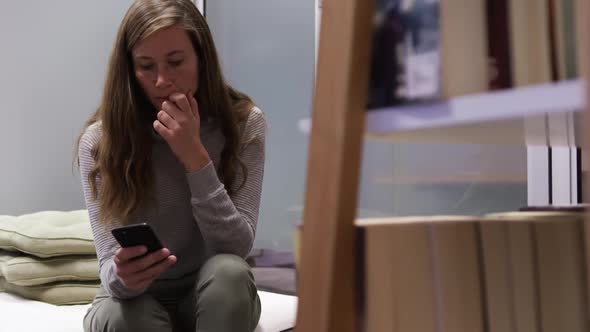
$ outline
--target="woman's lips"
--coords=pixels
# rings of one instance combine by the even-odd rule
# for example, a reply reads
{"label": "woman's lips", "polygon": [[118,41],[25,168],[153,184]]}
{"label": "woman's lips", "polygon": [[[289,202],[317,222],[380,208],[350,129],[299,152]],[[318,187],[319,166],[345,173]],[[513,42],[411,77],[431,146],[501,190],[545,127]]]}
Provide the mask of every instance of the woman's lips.
{"label": "woman's lips", "polygon": [[183,94],[188,97],[189,96],[194,95],[191,90],[188,91],[183,93],[184,92],[176,92],[172,93],[168,96],[164,97],[155,97],[155,101],[156,101],[158,105],[160,105],[165,101],[169,100],[169,97],[175,93],[178,93]]}

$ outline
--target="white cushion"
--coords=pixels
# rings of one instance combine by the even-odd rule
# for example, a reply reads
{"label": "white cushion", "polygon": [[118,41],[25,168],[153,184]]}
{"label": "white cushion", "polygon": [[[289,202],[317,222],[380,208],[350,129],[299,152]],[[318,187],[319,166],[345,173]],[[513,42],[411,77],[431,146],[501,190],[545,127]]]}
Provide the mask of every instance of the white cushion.
{"label": "white cushion", "polygon": [[[85,314],[90,305],[58,306],[36,301],[28,300],[9,293],[0,293],[0,305],[1,311],[0,332],[34,332],[38,331],[49,332],[83,332],[82,321]],[[255,332],[277,332],[287,330],[293,327],[296,319],[297,297],[259,291],[262,307],[262,312],[260,322]]]}

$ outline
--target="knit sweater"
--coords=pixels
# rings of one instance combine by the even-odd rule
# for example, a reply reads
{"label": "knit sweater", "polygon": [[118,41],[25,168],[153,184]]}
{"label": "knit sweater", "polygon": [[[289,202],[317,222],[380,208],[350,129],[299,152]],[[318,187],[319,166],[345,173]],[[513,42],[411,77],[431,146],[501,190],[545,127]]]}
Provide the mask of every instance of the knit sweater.
{"label": "knit sweater", "polygon": [[[129,217],[129,223],[146,223],[150,225],[163,244],[177,258],[177,262],[157,278],[147,290],[148,293],[166,293],[174,290],[182,279],[192,279],[206,259],[217,253],[228,253],[245,257],[252,248],[257,224],[264,168],[264,151],[266,123],[262,112],[255,107],[241,127],[241,142],[251,142],[240,149],[239,156],[247,168],[246,183],[231,198],[218,177],[216,169],[220,162],[220,154],[224,145],[224,138],[215,119],[201,122],[201,141],[212,159],[204,168],[192,173],[187,173],[164,139],[154,132],[152,151],[152,161],[154,181],[155,206],[132,213]],[[93,199],[88,174],[96,166],[90,152],[102,136],[102,125],[98,122],[88,127],[81,138],[78,152],[82,187],[93,233],[99,264],[99,273],[102,287],[112,296],[118,298],[130,298],[141,295],[142,291],[134,291],[126,287],[116,273],[113,255],[120,246],[111,233],[111,229],[122,225],[120,221],[114,220],[108,226],[99,221],[99,202]],[[243,175],[238,167],[236,182],[242,183]],[[100,189],[100,174],[97,178],[97,184]]]}

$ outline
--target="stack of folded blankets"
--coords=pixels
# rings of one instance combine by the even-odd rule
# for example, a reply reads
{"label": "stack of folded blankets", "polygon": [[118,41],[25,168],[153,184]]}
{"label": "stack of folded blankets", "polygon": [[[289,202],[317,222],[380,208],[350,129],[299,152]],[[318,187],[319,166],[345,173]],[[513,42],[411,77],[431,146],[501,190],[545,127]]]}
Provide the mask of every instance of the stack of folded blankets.
{"label": "stack of folded blankets", "polygon": [[256,248],[251,251],[247,259],[248,264],[252,267],[252,272],[254,276],[258,290],[288,295],[296,295],[296,277],[294,253],[291,251],[285,251],[270,249],[264,249]]}
{"label": "stack of folded blankets", "polygon": [[12,293],[31,299],[58,305],[86,304],[92,301],[99,287],[98,263],[87,211],[83,209],[69,212],[47,211],[18,216],[0,215],[0,291]]}

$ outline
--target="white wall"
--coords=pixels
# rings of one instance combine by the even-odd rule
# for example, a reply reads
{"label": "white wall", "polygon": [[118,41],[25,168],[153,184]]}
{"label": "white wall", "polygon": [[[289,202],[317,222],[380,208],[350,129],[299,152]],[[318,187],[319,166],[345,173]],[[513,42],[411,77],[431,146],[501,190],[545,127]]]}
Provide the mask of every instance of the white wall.
{"label": "white wall", "polygon": [[53,1],[3,1],[0,15],[0,214],[17,214],[49,209],[65,210],[84,207],[78,175],[72,170],[73,146],[84,121],[96,107],[101,93],[105,68],[117,27],[132,0],[104,0],[98,1],[57,0]]}
{"label": "white wall", "polygon": [[310,117],[314,76],[314,62],[315,0],[231,0],[208,0],[206,6],[207,17],[223,65],[224,73],[231,83],[251,96],[266,114],[269,128],[267,137],[265,174],[259,223],[256,239],[256,247],[287,249],[292,248],[293,230],[301,219],[306,170],[308,138],[297,130],[298,119]]}
{"label": "white wall", "polygon": [[[315,42],[316,58],[317,60],[319,44],[319,40],[321,21],[321,12],[322,0],[315,0]],[[316,63],[317,65],[317,61],[316,59]]]}
{"label": "white wall", "polygon": [[194,1],[197,7],[201,12],[202,13],[204,13],[205,0],[196,0]]}

